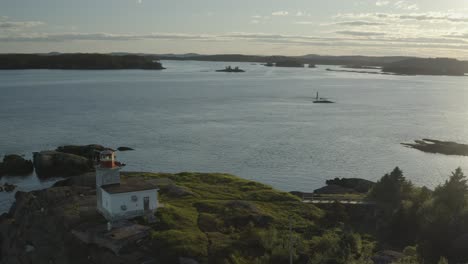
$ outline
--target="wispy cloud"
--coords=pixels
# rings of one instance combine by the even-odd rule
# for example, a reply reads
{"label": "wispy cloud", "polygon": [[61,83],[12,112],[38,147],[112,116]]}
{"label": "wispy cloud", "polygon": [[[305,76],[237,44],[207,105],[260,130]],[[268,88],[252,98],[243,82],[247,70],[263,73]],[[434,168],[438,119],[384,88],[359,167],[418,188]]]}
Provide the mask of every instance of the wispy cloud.
{"label": "wispy cloud", "polygon": [[32,33],[30,34],[20,34],[13,36],[9,35],[5,36],[0,35],[0,41],[19,42],[54,42],[77,41],[104,41],[108,40],[117,41],[129,41],[133,40],[156,39],[177,40],[175,39],[194,40],[203,40],[212,39],[211,35],[180,34],[165,33],[143,34],[140,35],[126,34],[92,33],[66,33],[58,34]]}
{"label": "wispy cloud", "polygon": [[455,23],[468,23],[468,16],[454,13],[432,12],[428,12],[426,13],[417,13],[403,14],[381,13],[355,13],[339,14],[333,17],[335,18],[342,19],[367,19],[392,21],[405,20],[411,20],[424,21],[436,23],[438,22]]}
{"label": "wispy cloud", "polygon": [[287,11],[275,11],[274,13],[273,11],[271,15],[274,16],[288,16],[289,14],[289,12]]}
{"label": "wispy cloud", "polygon": [[6,17],[2,17],[0,20],[0,31],[1,29],[6,30],[19,30],[27,28],[35,27],[38,26],[43,25],[46,23],[39,21],[8,21]]}
{"label": "wispy cloud", "polygon": [[451,38],[463,39],[467,39],[468,41],[468,33],[454,33],[450,34],[444,35],[444,37]]}
{"label": "wispy cloud", "polygon": [[300,17],[305,15],[304,14],[304,13],[300,11],[299,10],[296,14],[296,16]]}
{"label": "wispy cloud", "polygon": [[297,21],[293,22],[294,24],[301,25],[308,25],[317,24],[317,22],[309,21]]}
{"label": "wispy cloud", "polygon": [[390,2],[385,0],[380,0],[376,2],[375,5],[378,6],[386,6],[390,4]]}
{"label": "wispy cloud", "polygon": [[368,37],[371,36],[382,36],[386,35],[385,33],[377,32],[358,31],[357,31],[336,31],[335,33],[343,35],[358,36]]}
{"label": "wispy cloud", "polygon": [[416,11],[419,10],[419,6],[416,4],[408,2],[404,0],[399,0],[401,1],[397,1],[394,5],[396,8],[406,10],[412,11]]}
{"label": "wispy cloud", "polygon": [[326,25],[348,26],[377,26],[388,25],[387,23],[377,22],[365,21],[361,20],[357,20],[355,21],[347,21],[334,23],[328,24]]}

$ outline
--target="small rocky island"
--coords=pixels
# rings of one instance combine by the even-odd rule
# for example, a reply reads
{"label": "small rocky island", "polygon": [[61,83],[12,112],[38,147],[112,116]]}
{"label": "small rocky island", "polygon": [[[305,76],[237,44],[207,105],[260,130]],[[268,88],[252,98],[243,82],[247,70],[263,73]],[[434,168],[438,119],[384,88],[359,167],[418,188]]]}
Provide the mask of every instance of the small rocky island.
{"label": "small rocky island", "polygon": [[160,70],[165,69],[160,62],[150,56],[130,55],[93,54],[72,53],[74,54],[54,54],[50,55],[28,54],[0,54],[0,70],[38,69],[90,70],[110,70],[129,69]]}
{"label": "small rocky island", "polygon": [[413,143],[400,143],[404,146],[415,149],[425,152],[430,153],[435,153],[447,155],[451,155],[468,156],[468,145],[449,141],[443,141],[431,139],[424,139],[420,140],[417,140]]}
{"label": "small rocky island", "polygon": [[227,67],[224,68],[226,69],[216,70],[216,72],[224,72],[235,73],[239,73],[246,72],[238,67],[232,68],[231,66],[227,66]]}
{"label": "small rocky island", "polygon": [[285,60],[283,61],[279,61],[275,63],[275,66],[278,67],[291,67],[304,68],[304,64],[298,61],[292,60]]}

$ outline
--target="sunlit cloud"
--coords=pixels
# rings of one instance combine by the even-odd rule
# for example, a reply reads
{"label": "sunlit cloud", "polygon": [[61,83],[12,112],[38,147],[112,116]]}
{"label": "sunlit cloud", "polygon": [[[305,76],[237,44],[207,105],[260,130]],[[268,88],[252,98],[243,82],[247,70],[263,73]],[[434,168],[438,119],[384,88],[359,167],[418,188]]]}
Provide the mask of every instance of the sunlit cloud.
{"label": "sunlit cloud", "polygon": [[386,35],[385,33],[377,32],[358,31],[357,31],[339,31],[335,32],[335,33],[343,35],[358,36],[381,36]]}
{"label": "sunlit cloud", "polygon": [[288,16],[289,12],[287,11],[275,11],[277,12],[272,12],[272,14],[270,15],[275,16]]}
{"label": "sunlit cloud", "polygon": [[455,23],[468,23],[468,16],[460,14],[455,13],[433,12],[427,12],[425,13],[396,14],[388,13],[355,13],[339,14],[333,17],[339,19],[364,19],[383,20],[388,21],[409,20],[424,21],[436,23],[438,22]]}
{"label": "sunlit cloud", "polygon": [[358,20],[356,21],[347,21],[334,23],[328,24],[324,24],[327,25],[346,26],[376,26],[389,25],[386,23],[378,22],[374,22]]}
{"label": "sunlit cloud", "polygon": [[317,24],[317,22],[309,21],[297,21],[293,22],[294,24],[301,25],[308,25]]}
{"label": "sunlit cloud", "polygon": [[1,17],[0,20],[0,30],[19,30],[40,26],[45,24],[44,22],[38,21],[11,21],[6,17]]}
{"label": "sunlit cloud", "polygon": [[390,2],[388,1],[382,0],[380,0],[376,2],[375,5],[378,6],[386,6],[390,4]]}
{"label": "sunlit cloud", "polygon": [[416,11],[419,10],[419,6],[416,4],[410,3],[406,1],[402,0],[401,1],[397,1],[394,5],[396,8],[406,10],[412,11]]}

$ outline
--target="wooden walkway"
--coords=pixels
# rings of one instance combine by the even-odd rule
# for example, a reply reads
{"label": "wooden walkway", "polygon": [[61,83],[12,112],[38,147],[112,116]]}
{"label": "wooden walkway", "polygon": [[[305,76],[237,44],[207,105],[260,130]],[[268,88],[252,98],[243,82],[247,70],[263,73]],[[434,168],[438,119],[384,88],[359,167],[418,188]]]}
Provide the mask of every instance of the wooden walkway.
{"label": "wooden walkway", "polygon": [[334,198],[323,196],[317,195],[314,195],[310,196],[303,196],[302,201],[303,203],[320,204],[332,204],[336,202],[340,203],[340,204],[361,205],[375,205],[376,203],[372,201],[365,200],[356,198],[348,198],[338,197]]}

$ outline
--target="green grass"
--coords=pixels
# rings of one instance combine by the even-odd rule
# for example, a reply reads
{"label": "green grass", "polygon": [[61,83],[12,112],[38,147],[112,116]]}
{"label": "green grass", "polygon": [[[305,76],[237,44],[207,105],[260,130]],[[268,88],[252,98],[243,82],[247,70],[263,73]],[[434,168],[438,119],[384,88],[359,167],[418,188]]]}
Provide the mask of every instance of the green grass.
{"label": "green grass", "polygon": [[[151,238],[152,251],[157,252],[156,257],[164,263],[174,263],[179,256],[193,258],[202,263],[270,263],[259,261],[263,259],[269,259],[265,254],[277,255],[287,238],[289,219],[292,218],[297,237],[303,237],[302,231],[313,229],[313,233],[319,232],[316,224],[324,215],[323,211],[312,205],[302,203],[299,198],[290,194],[276,190],[267,185],[239,178],[231,175],[218,173],[190,173],[186,172],[177,174],[141,173],[124,173],[126,177],[141,177],[145,179],[160,178],[168,178],[177,185],[194,194],[178,197],[166,194],[164,187],[160,189],[159,198],[164,207],[157,210],[157,223],[151,224],[152,229]],[[269,238],[271,232],[275,233],[274,238]]]}

